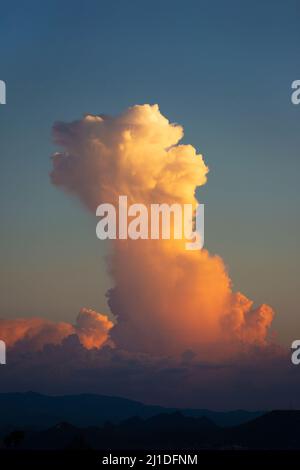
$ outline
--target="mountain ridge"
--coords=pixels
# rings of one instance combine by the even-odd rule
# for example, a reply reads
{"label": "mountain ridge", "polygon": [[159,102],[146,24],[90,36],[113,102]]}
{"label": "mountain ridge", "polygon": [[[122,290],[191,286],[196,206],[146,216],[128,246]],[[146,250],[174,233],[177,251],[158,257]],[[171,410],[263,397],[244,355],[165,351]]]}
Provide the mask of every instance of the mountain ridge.
{"label": "mountain ridge", "polygon": [[134,416],[145,418],[149,418],[161,413],[173,413],[178,411],[185,416],[196,417],[205,416],[219,426],[232,426],[244,423],[264,414],[264,411],[249,411],[243,410],[223,411],[214,411],[206,409],[164,407],[156,405],[148,405],[138,401],[120,397],[85,393],[81,394],[59,395],[46,395],[35,392],[29,391],[25,392],[0,393],[0,428],[17,427],[30,427],[41,429],[53,426],[59,422],[70,422],[76,426],[98,426],[103,424],[107,421],[118,423]]}

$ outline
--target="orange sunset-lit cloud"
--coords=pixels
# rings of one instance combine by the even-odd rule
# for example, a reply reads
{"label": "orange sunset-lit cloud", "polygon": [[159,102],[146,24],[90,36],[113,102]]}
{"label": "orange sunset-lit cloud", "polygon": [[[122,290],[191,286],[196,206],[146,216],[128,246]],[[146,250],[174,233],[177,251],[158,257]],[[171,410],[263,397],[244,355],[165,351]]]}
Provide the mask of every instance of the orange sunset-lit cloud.
{"label": "orange sunset-lit cloud", "polygon": [[[111,333],[117,345],[130,350],[157,353],[178,353],[190,348],[196,351],[210,350],[210,345],[221,344],[236,348],[241,344],[266,344],[268,332],[273,316],[271,307],[264,305],[254,309],[253,303],[243,295],[232,291],[231,281],[221,258],[210,254],[206,251],[185,251],[181,242],[165,240],[114,240],[108,267],[115,285],[108,293],[109,304],[117,322]],[[54,128],[54,140],[64,150],[53,155],[53,170],[51,177],[53,184],[79,197],[85,206],[94,213],[99,204],[108,202],[117,205],[119,195],[127,195],[129,203],[142,203],[148,205],[152,203],[189,203],[196,207],[195,188],[206,183],[208,169],[202,158],[191,145],[182,145],[178,143],[183,136],[183,127],[171,123],[161,114],[158,106],[143,105],[130,108],[116,117],[86,115],[83,119],[69,123],[55,123]]]}
{"label": "orange sunset-lit cloud", "polygon": [[21,318],[10,320],[0,319],[0,331],[1,337],[6,343],[8,347],[12,347],[21,341],[26,347],[36,351],[40,350],[47,344],[60,344],[64,338],[73,335],[77,335],[82,345],[88,349],[101,347],[108,340],[108,331],[112,328],[113,324],[107,317],[89,309],[82,309],[79,314],[75,325],[64,322],[54,322],[40,318]]}

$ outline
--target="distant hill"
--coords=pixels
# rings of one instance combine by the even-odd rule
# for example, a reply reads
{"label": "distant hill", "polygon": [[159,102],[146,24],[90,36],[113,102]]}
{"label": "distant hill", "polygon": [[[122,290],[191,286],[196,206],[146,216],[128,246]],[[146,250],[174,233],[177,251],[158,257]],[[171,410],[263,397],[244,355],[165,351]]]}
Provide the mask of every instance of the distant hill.
{"label": "distant hill", "polygon": [[118,423],[132,417],[148,418],[163,413],[173,413],[178,410],[186,417],[206,417],[216,424],[222,426],[232,426],[244,423],[262,415],[264,412],[252,412],[241,410],[226,412],[218,412],[202,409],[180,409],[146,405],[142,403],[124,398],[90,394],[54,396],[49,396],[31,392],[25,393],[0,393],[0,430],[9,428],[20,427],[43,429],[53,426],[60,422],[69,422],[76,426],[99,426],[107,421]]}

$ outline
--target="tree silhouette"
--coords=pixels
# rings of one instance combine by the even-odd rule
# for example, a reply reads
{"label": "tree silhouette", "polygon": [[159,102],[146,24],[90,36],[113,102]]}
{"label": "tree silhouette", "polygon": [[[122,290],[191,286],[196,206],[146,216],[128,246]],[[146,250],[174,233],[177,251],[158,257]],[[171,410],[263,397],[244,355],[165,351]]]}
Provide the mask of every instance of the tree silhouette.
{"label": "tree silhouette", "polygon": [[20,447],[21,444],[24,439],[25,435],[24,431],[20,430],[15,430],[11,432],[11,433],[4,437],[3,441],[6,448],[16,448]]}

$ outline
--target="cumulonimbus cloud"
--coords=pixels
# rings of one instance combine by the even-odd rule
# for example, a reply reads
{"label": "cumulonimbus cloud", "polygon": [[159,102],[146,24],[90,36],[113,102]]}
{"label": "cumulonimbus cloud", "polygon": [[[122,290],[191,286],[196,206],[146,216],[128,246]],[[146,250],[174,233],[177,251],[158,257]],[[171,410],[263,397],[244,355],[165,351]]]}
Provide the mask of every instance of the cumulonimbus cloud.
{"label": "cumulonimbus cloud", "polygon": [[[118,322],[110,333],[118,346],[132,351],[152,353],[180,353],[187,349],[211,352],[217,344],[221,355],[225,344],[230,349],[249,344],[267,345],[269,328],[273,318],[273,309],[265,304],[254,309],[253,303],[242,294],[233,292],[230,279],[222,259],[203,250],[199,251],[185,251],[181,242],[172,240],[114,240],[108,267],[114,281],[114,286],[108,293],[109,305]],[[208,169],[203,159],[191,145],[180,145],[179,142],[183,136],[183,127],[171,123],[161,114],[157,105],[138,105],[130,108],[117,117],[98,115],[87,115],[80,120],[69,123],[57,122],[54,126],[54,140],[63,150],[53,155],[53,169],[51,176],[53,184],[77,196],[93,214],[100,203],[112,203],[117,205],[119,195],[126,195],[130,204],[135,202],[147,205],[155,203],[176,203],[196,205],[195,188],[206,183]]]}

